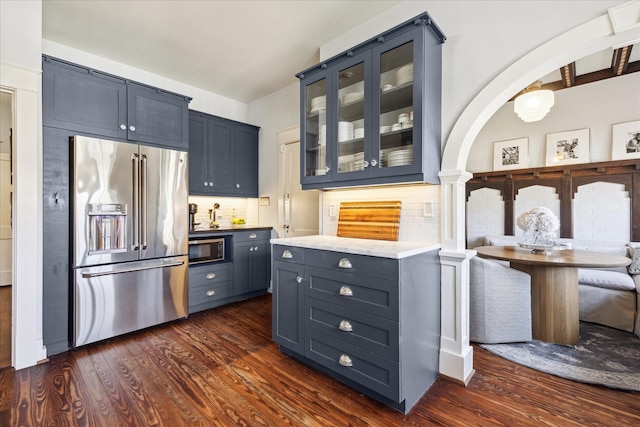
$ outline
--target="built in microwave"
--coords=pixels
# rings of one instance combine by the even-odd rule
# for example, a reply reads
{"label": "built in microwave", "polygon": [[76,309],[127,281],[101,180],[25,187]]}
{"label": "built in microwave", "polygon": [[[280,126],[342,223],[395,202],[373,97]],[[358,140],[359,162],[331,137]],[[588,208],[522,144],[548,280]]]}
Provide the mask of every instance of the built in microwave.
{"label": "built in microwave", "polygon": [[189,241],[189,251],[188,256],[189,260],[189,264],[198,264],[225,261],[225,238],[204,238],[202,239],[194,239]]}

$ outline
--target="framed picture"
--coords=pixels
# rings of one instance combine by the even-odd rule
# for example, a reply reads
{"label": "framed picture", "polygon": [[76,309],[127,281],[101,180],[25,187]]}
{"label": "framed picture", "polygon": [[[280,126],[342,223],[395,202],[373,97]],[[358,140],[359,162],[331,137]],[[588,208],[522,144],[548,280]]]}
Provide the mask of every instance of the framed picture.
{"label": "framed picture", "polygon": [[550,166],[566,164],[589,163],[589,147],[590,129],[582,129],[551,134],[547,134],[546,161],[546,166]]}
{"label": "framed picture", "polygon": [[494,154],[493,167],[494,171],[503,170],[527,168],[529,163],[528,152],[528,138],[519,138],[521,139],[516,139],[498,142],[494,142]]}
{"label": "framed picture", "polygon": [[618,160],[640,158],[640,120],[612,125],[612,160]]}

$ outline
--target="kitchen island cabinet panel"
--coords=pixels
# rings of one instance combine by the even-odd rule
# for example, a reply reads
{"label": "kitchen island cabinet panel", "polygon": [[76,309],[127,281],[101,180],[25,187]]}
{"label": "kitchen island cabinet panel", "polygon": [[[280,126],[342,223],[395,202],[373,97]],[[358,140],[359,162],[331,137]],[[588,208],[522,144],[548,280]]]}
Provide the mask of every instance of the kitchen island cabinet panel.
{"label": "kitchen island cabinet panel", "polygon": [[[297,238],[290,246],[281,244],[284,239],[274,240],[273,305],[273,338],[282,351],[374,398],[404,413],[408,412],[436,379],[439,371],[440,325],[440,265],[437,248],[405,252],[406,244],[388,242],[381,251],[392,253],[390,258],[379,256],[348,253],[349,242],[356,239],[343,239],[344,251],[324,251],[312,248],[324,240],[309,235],[308,247],[304,247],[304,237]],[[374,277],[379,272],[360,268],[357,274],[335,264],[346,257],[353,266],[364,260],[366,266],[380,265],[389,271],[381,274],[386,278]],[[292,251],[293,246],[304,251],[304,264],[279,259],[285,250]],[[354,250],[360,250],[355,242]]]}
{"label": "kitchen island cabinet panel", "polygon": [[399,379],[399,363],[346,341],[337,340],[314,329],[308,329],[306,343],[307,357],[334,372],[376,392],[394,401],[400,400]]}
{"label": "kitchen island cabinet panel", "polygon": [[[273,339],[279,344],[300,354],[304,354],[305,349],[304,336],[304,285],[302,284],[304,272],[304,265],[277,261],[273,261],[273,310],[272,329]],[[276,252],[284,247],[276,247]]]}
{"label": "kitchen island cabinet panel", "polygon": [[398,288],[397,281],[391,281],[350,273],[339,272],[305,265],[305,292],[307,296],[326,301],[332,304],[356,309],[388,319],[398,319]]}
{"label": "kitchen island cabinet panel", "polygon": [[334,304],[313,298],[305,298],[305,309],[307,313],[306,322],[306,327],[317,330],[337,340],[347,341],[360,347],[395,361],[399,361],[399,326],[397,322],[382,318],[365,312],[344,307],[339,307]]}
{"label": "kitchen island cabinet panel", "polygon": [[398,263],[392,259],[355,254],[347,254],[338,252],[308,249],[309,258],[307,260],[308,265],[315,266],[331,270],[380,278],[382,279],[395,280],[398,276]]}

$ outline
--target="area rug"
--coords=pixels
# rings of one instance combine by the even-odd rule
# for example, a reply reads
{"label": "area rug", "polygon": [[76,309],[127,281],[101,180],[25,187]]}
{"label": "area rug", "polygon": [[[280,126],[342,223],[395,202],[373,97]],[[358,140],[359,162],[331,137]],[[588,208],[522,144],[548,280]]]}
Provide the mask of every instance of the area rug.
{"label": "area rug", "polygon": [[497,344],[480,344],[481,347],[504,358],[534,369],[561,377],[585,383],[600,385],[623,390],[640,391],[640,339],[635,334],[588,322],[580,322],[580,341],[574,345],[561,345],[547,343],[535,340],[527,343]]}

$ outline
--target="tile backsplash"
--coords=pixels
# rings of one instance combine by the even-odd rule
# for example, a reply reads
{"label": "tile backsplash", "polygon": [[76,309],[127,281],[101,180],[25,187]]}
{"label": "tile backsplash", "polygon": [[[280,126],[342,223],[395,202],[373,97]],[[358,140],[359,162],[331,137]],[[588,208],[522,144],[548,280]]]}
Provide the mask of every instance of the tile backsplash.
{"label": "tile backsplash", "polygon": [[201,196],[188,196],[189,203],[194,203],[198,205],[198,211],[196,214],[196,222],[206,225],[209,221],[209,209],[213,209],[214,204],[217,203],[221,206],[216,213],[216,218],[222,227],[231,224],[231,220],[233,215],[239,218],[244,218],[248,225],[259,225],[259,199],[255,198],[219,197]]}
{"label": "tile backsplash", "polygon": [[[424,184],[410,185],[373,187],[364,188],[329,190],[323,192],[322,199],[322,230],[324,235],[336,235],[337,231],[340,201],[373,201],[398,200],[402,202],[399,237],[398,241],[419,241],[434,244],[441,243],[440,228],[440,186]],[[335,208],[335,216],[331,214]],[[425,216],[425,209],[427,214],[432,216]]]}

